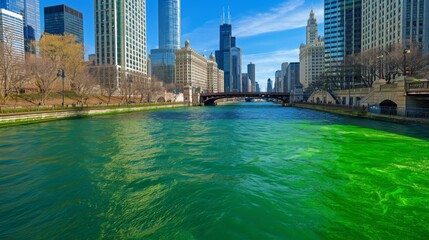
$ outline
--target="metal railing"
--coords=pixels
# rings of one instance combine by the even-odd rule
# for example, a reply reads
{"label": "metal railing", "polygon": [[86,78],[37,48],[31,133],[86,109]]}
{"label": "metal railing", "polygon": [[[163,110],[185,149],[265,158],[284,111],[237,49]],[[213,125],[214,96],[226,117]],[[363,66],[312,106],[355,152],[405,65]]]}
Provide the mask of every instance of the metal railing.
{"label": "metal railing", "polygon": [[416,90],[429,89],[429,82],[415,82],[411,83],[408,83],[408,90]]}
{"label": "metal railing", "polygon": [[385,106],[372,105],[368,106],[368,112],[374,114],[384,115],[395,116],[399,116],[413,118],[418,118],[429,119],[429,108],[411,108],[395,107]]}

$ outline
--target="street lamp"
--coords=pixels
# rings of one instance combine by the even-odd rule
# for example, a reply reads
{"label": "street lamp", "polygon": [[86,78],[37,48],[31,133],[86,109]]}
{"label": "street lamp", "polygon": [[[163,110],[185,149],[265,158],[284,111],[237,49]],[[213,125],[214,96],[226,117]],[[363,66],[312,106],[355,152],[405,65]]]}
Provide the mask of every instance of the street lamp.
{"label": "street lamp", "polygon": [[403,54],[403,60],[404,76],[407,76],[407,59],[406,55],[410,53],[411,51],[408,49],[404,49]]}
{"label": "street lamp", "polygon": [[66,76],[65,77],[65,73],[63,69],[59,69],[57,75],[57,77],[61,77],[62,79],[62,107],[64,107],[64,100],[65,96],[64,89],[64,80]]}
{"label": "street lamp", "polygon": [[382,79],[383,77],[383,61],[384,55],[381,55],[376,58],[379,59],[379,79]]}

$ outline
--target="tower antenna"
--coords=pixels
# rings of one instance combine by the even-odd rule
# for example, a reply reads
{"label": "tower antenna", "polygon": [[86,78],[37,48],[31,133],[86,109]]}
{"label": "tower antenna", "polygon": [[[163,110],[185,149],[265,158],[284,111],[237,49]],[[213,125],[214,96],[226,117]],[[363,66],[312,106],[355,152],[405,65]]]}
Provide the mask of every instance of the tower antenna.
{"label": "tower antenna", "polygon": [[228,5],[228,24],[231,24],[231,17],[230,8]]}

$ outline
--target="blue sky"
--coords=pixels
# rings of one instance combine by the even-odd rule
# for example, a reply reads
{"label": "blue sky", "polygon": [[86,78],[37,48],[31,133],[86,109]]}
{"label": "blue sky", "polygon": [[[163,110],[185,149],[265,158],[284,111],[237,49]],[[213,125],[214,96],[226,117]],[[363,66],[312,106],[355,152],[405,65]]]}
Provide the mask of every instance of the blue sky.
{"label": "blue sky", "polygon": [[[219,48],[219,27],[222,8],[230,6],[232,18],[233,34],[237,36],[237,45],[243,50],[243,72],[247,72],[247,65],[250,61],[256,64],[257,80],[261,85],[262,89],[266,89],[266,81],[269,77],[273,80],[275,71],[279,69],[282,62],[290,62],[299,61],[299,45],[305,41],[305,28],[311,6],[313,6],[319,25],[319,34],[323,36],[323,0],[215,0],[211,1],[189,0],[182,0],[182,45],[185,40],[191,40],[191,47],[202,54],[208,55]],[[94,52],[94,25],[93,0],[40,0],[41,9],[49,5],[66,4],[82,12],[84,16],[85,44],[89,54]],[[147,0],[147,21],[148,51],[157,47],[158,38],[157,27],[157,0]],[[44,25],[43,18],[43,10],[41,10],[41,20],[42,30]]]}

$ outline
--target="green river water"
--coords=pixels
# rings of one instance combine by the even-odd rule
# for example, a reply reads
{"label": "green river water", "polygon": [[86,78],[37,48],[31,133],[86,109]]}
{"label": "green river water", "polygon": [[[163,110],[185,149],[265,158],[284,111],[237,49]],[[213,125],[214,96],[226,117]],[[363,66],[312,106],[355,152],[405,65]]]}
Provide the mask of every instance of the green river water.
{"label": "green river water", "polygon": [[0,239],[390,239],[429,239],[429,130],[427,126],[405,125],[344,117],[308,110],[281,107],[270,103],[253,103],[216,107],[187,108],[59,121],[0,129]]}

